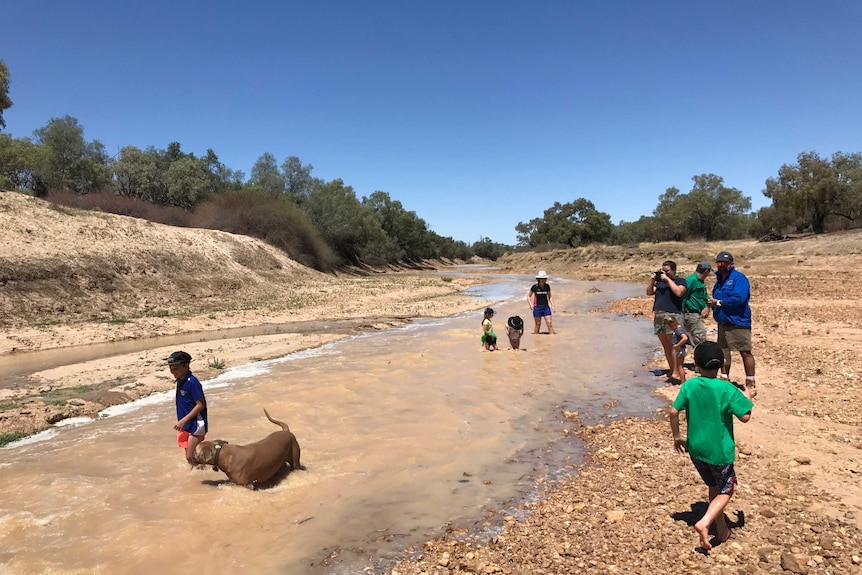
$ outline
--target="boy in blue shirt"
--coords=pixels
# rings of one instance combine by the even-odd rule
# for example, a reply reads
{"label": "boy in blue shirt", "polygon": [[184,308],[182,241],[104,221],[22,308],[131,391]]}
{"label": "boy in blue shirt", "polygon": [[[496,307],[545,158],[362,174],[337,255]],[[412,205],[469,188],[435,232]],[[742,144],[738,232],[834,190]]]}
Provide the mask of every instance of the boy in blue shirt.
{"label": "boy in blue shirt", "polygon": [[[706,341],[696,347],[694,353],[695,364],[701,369],[701,375],[685,382],[680,389],[670,409],[670,421],[675,451],[679,453],[687,452],[699,474],[708,487],[709,503],[706,513],[694,526],[703,548],[708,551],[712,548],[709,538],[709,527],[714,521],[718,542],[726,541],[731,533],[724,516],[724,509],[732,497],[737,480],[733,464],[735,457],[735,445],[733,433],[733,416],[744,423],[750,421],[753,404],[749,391],[745,385],[737,387],[729,381],[717,378],[718,371],[724,363],[724,355],[718,343]],[[686,411],[687,437],[683,439],[680,434],[679,411]]]}
{"label": "boy in blue shirt", "polygon": [[185,449],[186,460],[194,466],[194,455],[196,446],[203,440],[208,429],[208,418],[206,401],[201,384],[197,378],[191,373],[189,365],[192,358],[186,351],[176,351],[166,359],[171,373],[176,380],[176,400],[177,422],[173,427],[177,432],[178,447]]}

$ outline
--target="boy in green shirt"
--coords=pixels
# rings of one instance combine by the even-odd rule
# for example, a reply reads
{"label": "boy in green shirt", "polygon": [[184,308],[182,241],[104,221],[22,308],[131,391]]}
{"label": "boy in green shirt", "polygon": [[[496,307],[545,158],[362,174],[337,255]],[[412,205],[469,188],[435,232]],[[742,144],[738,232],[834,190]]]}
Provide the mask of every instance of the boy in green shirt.
{"label": "boy in green shirt", "polygon": [[[707,551],[712,548],[709,539],[709,527],[715,521],[717,540],[721,543],[729,538],[730,530],[725,521],[724,510],[731,498],[737,481],[733,465],[735,457],[735,446],[733,434],[733,415],[744,423],[750,421],[753,405],[749,391],[744,384],[739,389],[731,382],[717,378],[718,371],[724,362],[724,354],[716,342],[706,341],[695,347],[694,360],[702,375],[684,382],[670,409],[670,422],[676,453],[688,452],[696,469],[709,488],[709,505],[705,515],[693,526],[700,538],[701,546]],[[684,409],[687,413],[687,439],[680,436],[679,413]]]}

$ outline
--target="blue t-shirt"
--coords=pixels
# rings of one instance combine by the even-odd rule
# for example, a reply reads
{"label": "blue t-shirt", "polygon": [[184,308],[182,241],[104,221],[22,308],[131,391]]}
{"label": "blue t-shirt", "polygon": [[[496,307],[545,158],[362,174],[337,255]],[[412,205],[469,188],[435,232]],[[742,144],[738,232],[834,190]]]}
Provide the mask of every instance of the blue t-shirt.
{"label": "blue t-shirt", "polygon": [[[208,420],[206,400],[203,391],[202,386],[198,379],[190,372],[183,381],[177,380],[176,400],[177,418],[178,421],[188,415],[195,406],[198,400],[203,401],[204,408],[198,415],[196,419],[202,419],[204,422],[204,432],[208,431]],[[192,420],[183,425],[183,431],[194,432],[198,430],[198,426],[196,420]]]}

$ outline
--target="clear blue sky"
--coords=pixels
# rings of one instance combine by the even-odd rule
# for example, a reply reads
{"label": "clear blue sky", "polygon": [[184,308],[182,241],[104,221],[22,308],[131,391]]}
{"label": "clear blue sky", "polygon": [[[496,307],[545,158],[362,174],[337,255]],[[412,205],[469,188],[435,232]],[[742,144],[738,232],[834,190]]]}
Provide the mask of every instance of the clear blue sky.
{"label": "clear blue sky", "polygon": [[165,147],[174,140],[198,156],[211,147],[228,167],[249,173],[257,157],[269,151],[281,162],[291,154],[314,166],[313,175],[326,180],[341,178],[361,197],[381,189],[423,218],[435,232],[471,243],[486,235],[499,242],[515,244],[515,224],[538,217],[554,203],[588,198],[615,223],[651,214],[666,187],[690,191],[692,175],[713,172],[751,198],[755,209],[770,203],[762,194],[765,181],[802,152],[862,152],[862,2],[793,0],[697,2],[575,1],[458,1],[361,0],[289,2],[185,1],[41,1],[5,3],[0,55],[10,68],[13,106],[5,112],[8,134],[28,137],[51,118],[72,115],[83,125],[86,140],[100,139],[112,155],[125,145]]}

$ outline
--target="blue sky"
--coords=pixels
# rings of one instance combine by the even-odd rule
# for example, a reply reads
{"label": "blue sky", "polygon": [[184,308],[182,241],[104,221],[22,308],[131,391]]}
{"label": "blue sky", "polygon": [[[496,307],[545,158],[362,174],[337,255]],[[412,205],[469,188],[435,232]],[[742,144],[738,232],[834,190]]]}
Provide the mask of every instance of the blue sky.
{"label": "blue sky", "polygon": [[125,145],[165,147],[174,140],[198,156],[211,147],[228,167],[248,173],[258,156],[270,151],[280,162],[292,155],[314,166],[313,175],[326,180],[340,178],[361,197],[381,189],[423,218],[435,232],[471,243],[483,236],[514,245],[516,224],[538,217],[554,203],[587,198],[616,223],[649,215],[668,186],[690,191],[694,174],[715,173],[751,198],[755,209],[769,204],[762,194],[765,181],[802,152],[862,152],[862,73],[862,3],[853,0],[728,2],[488,1],[361,1],[251,2],[219,1],[77,2],[36,0],[4,6],[0,56],[10,69],[13,106],[3,114],[13,137],[29,136],[52,117],[75,116],[84,128],[86,140],[100,139],[112,155]]}

